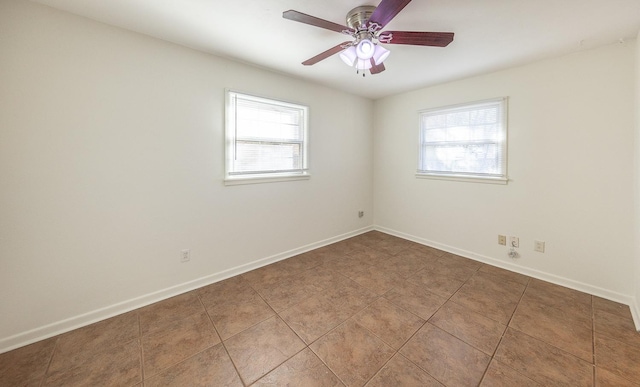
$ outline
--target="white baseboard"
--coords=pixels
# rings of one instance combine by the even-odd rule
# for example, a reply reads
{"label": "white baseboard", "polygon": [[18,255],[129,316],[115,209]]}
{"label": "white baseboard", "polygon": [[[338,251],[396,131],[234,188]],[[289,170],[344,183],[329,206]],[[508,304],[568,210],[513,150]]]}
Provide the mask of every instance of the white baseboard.
{"label": "white baseboard", "polygon": [[628,305],[629,306],[637,329],[640,330],[640,311],[638,305],[634,297],[566,278],[534,269],[527,268],[525,267],[457,248],[421,238],[383,227],[379,226],[374,226],[375,230],[448,252],[494,266],[542,280],[583,292],[613,301]]}
{"label": "white baseboard", "polygon": [[634,319],[636,330],[640,332],[640,300],[636,298],[635,298],[630,307],[633,319]]}
{"label": "white baseboard", "polygon": [[350,232],[264,258],[220,272],[209,275],[164,289],[89,312],[27,331],[8,337],[0,339],[0,354],[30,344],[100,321],[176,296],[267,265],[315,249],[373,230],[372,225]]}

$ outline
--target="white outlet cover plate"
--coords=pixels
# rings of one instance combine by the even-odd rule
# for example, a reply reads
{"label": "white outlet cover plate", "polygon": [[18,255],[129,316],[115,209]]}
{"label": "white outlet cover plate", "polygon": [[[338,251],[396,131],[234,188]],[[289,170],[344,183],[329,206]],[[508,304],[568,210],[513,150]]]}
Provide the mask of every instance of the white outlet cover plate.
{"label": "white outlet cover plate", "polygon": [[518,248],[519,246],[519,238],[517,237],[512,236],[510,237],[509,238],[509,247],[513,247]]}

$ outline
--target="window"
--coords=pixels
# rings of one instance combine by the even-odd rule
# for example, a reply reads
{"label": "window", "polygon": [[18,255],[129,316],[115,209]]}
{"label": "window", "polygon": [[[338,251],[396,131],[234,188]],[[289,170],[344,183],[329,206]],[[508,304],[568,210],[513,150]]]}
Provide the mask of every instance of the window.
{"label": "window", "polygon": [[308,108],[304,106],[227,91],[226,154],[226,184],[240,184],[308,178],[307,161],[307,124]]}
{"label": "window", "polygon": [[458,180],[471,180],[506,184],[507,180],[506,118],[507,98],[497,99],[427,110],[420,112],[420,134],[419,165],[416,177],[425,177]]}

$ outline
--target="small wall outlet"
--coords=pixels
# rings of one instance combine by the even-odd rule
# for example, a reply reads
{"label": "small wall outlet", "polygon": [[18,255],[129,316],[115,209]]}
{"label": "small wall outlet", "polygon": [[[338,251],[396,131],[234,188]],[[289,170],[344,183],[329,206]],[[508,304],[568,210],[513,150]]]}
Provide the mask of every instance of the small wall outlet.
{"label": "small wall outlet", "polygon": [[506,247],[506,236],[504,235],[498,235],[498,244],[501,245],[505,245]]}
{"label": "small wall outlet", "polygon": [[181,252],[180,261],[184,263],[190,261],[190,250],[188,249],[183,249],[185,250],[181,250]]}
{"label": "small wall outlet", "polygon": [[512,237],[509,237],[509,246],[514,248],[518,248],[519,246],[519,238],[514,236],[510,236]]}
{"label": "small wall outlet", "polygon": [[545,242],[543,241],[536,241],[538,240],[534,241],[534,251],[542,253],[546,252],[545,251]]}
{"label": "small wall outlet", "polygon": [[358,217],[361,218],[364,216],[364,211],[360,210],[359,212],[358,210]]}

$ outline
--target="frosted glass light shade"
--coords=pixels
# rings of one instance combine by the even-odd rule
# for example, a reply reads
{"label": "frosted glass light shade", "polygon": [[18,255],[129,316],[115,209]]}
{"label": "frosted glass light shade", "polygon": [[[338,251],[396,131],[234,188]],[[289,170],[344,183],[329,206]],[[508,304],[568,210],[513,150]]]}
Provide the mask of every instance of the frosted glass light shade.
{"label": "frosted glass light shade", "polygon": [[339,56],[347,65],[351,67],[355,65],[357,59],[356,49],[354,46],[350,46],[339,54]]}
{"label": "frosted glass light shade", "polygon": [[362,60],[367,60],[374,56],[375,50],[375,45],[371,40],[367,39],[362,39],[358,44],[356,48],[357,57]]}
{"label": "frosted glass light shade", "polygon": [[356,66],[357,70],[369,70],[372,66],[370,59],[358,59]]}
{"label": "frosted glass light shade", "polygon": [[374,61],[376,65],[380,65],[390,54],[390,51],[379,45],[375,45],[375,50],[373,56]]}

